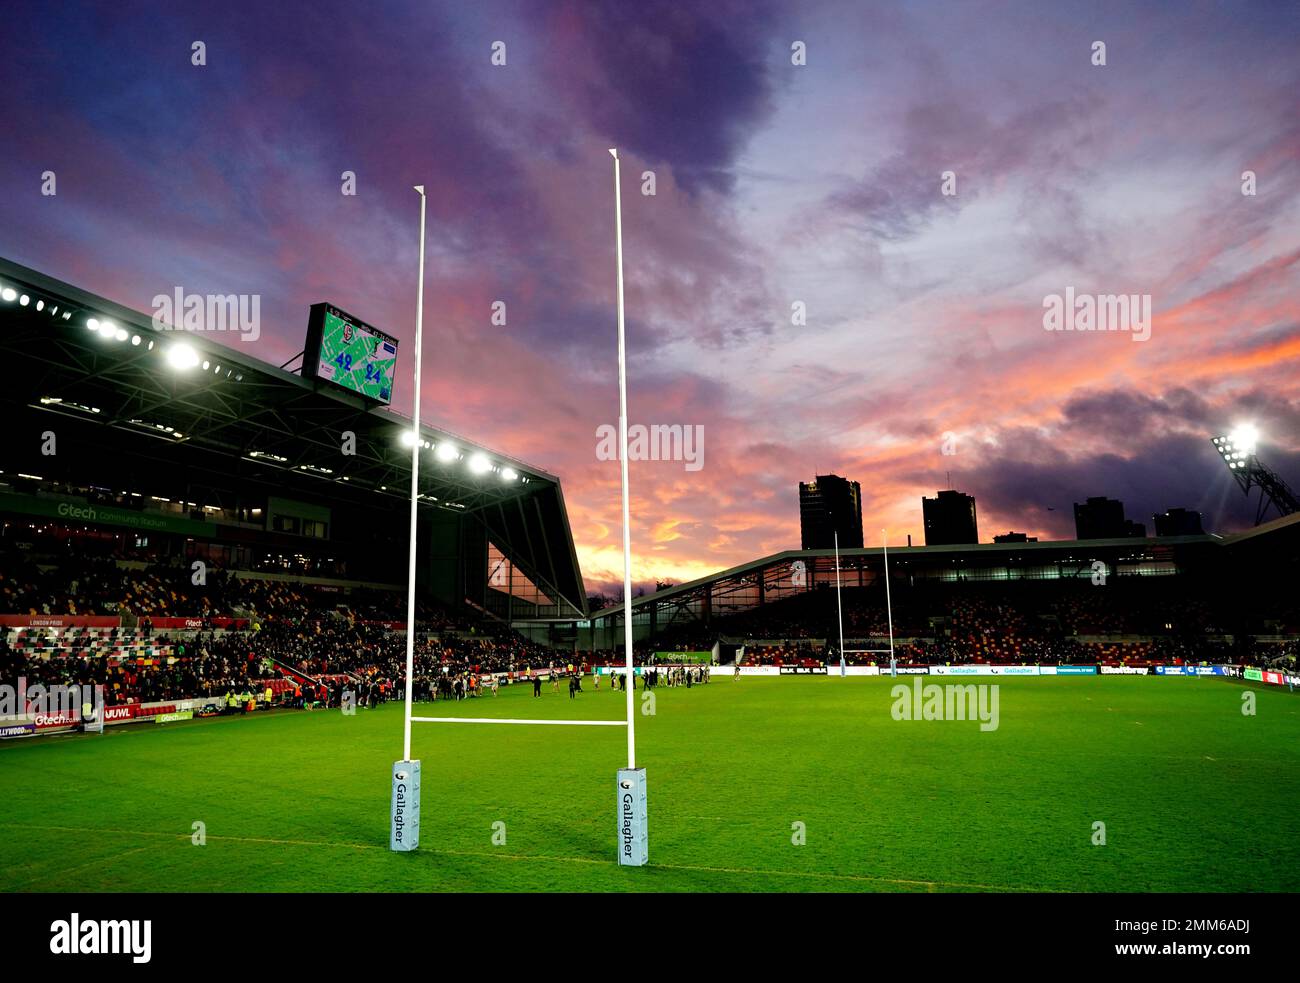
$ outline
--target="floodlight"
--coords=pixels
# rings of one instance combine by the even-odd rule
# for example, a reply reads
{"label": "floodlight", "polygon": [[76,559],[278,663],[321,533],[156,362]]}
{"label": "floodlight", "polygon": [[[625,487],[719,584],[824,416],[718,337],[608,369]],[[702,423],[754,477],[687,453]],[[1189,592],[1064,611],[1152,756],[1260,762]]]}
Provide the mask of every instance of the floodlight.
{"label": "floodlight", "polygon": [[448,442],[441,442],[437,445],[436,456],[438,460],[445,463],[453,461],[457,459],[459,455],[458,449],[452,444]]}
{"label": "floodlight", "polygon": [[468,466],[471,472],[475,474],[482,474],[490,470],[492,466],[490,461],[484,453],[476,452],[470,458],[468,462]]}
{"label": "floodlight", "polygon": [[509,467],[504,467],[501,472],[501,476],[504,481],[513,481],[517,479],[518,475],[516,471]]}
{"label": "floodlight", "polygon": [[187,370],[196,366],[199,362],[198,354],[190,344],[183,342],[176,342],[168,348],[166,355],[169,365],[178,370]]}
{"label": "floodlight", "polygon": [[1242,491],[1249,496],[1253,489],[1259,489],[1255,520],[1256,526],[1262,522],[1271,508],[1280,516],[1292,515],[1300,511],[1300,495],[1288,485],[1282,477],[1262,463],[1255,454],[1260,436],[1258,428],[1252,423],[1244,423],[1235,427],[1229,434],[1211,439]]}
{"label": "floodlight", "polygon": [[402,445],[409,448],[415,445],[415,434],[409,430],[403,430],[400,437]]}
{"label": "floodlight", "polygon": [[1253,453],[1258,442],[1259,432],[1254,424],[1247,423],[1239,426],[1229,434],[1229,439],[1235,447],[1248,454]]}

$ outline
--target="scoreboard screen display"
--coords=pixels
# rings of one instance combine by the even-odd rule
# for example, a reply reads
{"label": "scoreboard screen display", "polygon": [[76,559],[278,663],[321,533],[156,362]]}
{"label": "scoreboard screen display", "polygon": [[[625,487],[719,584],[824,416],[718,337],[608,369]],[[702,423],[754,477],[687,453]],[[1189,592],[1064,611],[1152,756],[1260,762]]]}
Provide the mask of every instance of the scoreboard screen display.
{"label": "scoreboard screen display", "polygon": [[370,399],[386,404],[390,403],[396,364],[398,343],[396,339],[330,304],[312,305],[304,357],[304,373],[312,377],[325,380]]}

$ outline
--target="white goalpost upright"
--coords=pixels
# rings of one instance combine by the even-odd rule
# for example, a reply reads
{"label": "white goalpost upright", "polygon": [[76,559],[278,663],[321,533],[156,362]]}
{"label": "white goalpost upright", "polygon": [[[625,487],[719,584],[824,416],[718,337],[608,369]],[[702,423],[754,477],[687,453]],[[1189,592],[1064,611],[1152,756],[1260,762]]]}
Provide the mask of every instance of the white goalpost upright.
{"label": "white goalpost upright", "polygon": [[846,663],[845,658],[842,610],[840,564],[838,548],[838,530],[834,534],[837,610],[839,641],[839,656],[841,677],[845,676]]}
{"label": "white goalpost upright", "polygon": [[892,670],[895,658],[893,633],[892,628],[892,607],[890,583],[888,564],[888,551],[886,530],[882,529],[883,563],[887,605],[887,621],[889,636],[889,652]]}
{"label": "white goalpost upright", "polygon": [[888,649],[859,649],[845,650],[844,645],[842,607],[840,584],[840,562],[838,550],[838,534],[835,532],[835,554],[837,613],[839,629],[841,670],[843,676],[845,654],[889,654],[892,667],[894,660],[894,642],[892,626],[892,606],[888,565],[888,551],[886,530],[882,529],[883,565],[887,607],[887,617],[889,644]]}
{"label": "white goalpost upright", "polygon": [[626,720],[580,720],[459,717],[417,717],[412,715],[414,680],[416,541],[418,496],[420,368],[423,298],[426,200],[424,186],[415,186],[421,198],[419,295],[416,320],[412,460],[410,544],[409,549],[407,637],[403,757],[393,765],[392,782],[390,849],[410,852],[418,848],[420,812],[420,761],[411,757],[411,723],[503,724],[602,727],[627,727],[627,768],[616,771],[617,856],[619,865],[638,866],[648,863],[647,799],[645,769],[635,767],[635,674],[633,652],[631,571],[630,514],[627,421],[626,364],[621,216],[620,161],[617,149],[609,149],[614,160],[618,358],[620,414],[619,419],[624,563],[624,616]]}
{"label": "white goalpost upright", "polygon": [[426,196],[423,185],[413,187],[420,197],[420,230],[417,311],[414,350],[414,383],[412,425],[414,438],[412,442],[410,522],[408,553],[408,576],[403,757],[393,765],[390,807],[390,849],[403,852],[418,849],[420,818],[420,760],[411,760],[411,733],[414,678],[413,674],[416,616],[416,589],[418,482],[419,478],[422,321],[424,290]]}
{"label": "white goalpost upright", "polygon": [[623,259],[621,217],[621,164],[617,148],[609,148],[614,164],[618,365],[620,412],[619,421],[624,569],[624,621],[626,714],[628,763],[626,769],[619,770],[616,777],[619,837],[618,862],[622,865],[640,866],[646,864],[648,856],[646,769],[635,767],[635,688],[631,578],[630,514],[629,480]]}

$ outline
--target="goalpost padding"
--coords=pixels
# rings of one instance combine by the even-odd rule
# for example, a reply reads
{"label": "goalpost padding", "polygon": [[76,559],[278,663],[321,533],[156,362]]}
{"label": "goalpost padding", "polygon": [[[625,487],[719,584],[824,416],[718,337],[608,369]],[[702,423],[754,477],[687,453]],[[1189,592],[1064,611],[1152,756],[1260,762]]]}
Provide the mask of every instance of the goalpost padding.
{"label": "goalpost padding", "polygon": [[419,842],[421,778],[421,764],[419,760],[403,760],[394,763],[392,775],[392,794],[390,806],[390,850],[408,853],[417,849]]}
{"label": "goalpost padding", "polygon": [[648,829],[646,775],[645,768],[618,769],[617,776],[619,838],[618,862],[620,866],[644,866],[648,861]]}

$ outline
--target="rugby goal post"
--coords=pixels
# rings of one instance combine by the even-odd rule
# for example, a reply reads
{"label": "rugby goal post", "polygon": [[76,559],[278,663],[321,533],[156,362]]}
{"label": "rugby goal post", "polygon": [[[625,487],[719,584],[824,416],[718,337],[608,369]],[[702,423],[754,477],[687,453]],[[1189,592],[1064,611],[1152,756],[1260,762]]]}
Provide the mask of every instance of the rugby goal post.
{"label": "rugby goal post", "polygon": [[573,720],[412,716],[415,621],[416,528],[418,491],[420,367],[424,284],[426,195],[423,186],[414,187],[420,197],[420,260],[415,346],[412,466],[403,757],[393,765],[390,810],[390,850],[409,853],[419,847],[421,762],[411,757],[411,723],[495,724],[600,727],[625,727],[627,735],[627,767],[616,772],[616,855],[620,866],[644,866],[648,861],[647,798],[645,769],[635,767],[635,678],[633,652],[629,484],[628,475],[627,400],[620,173],[620,159],[616,148],[609,149],[614,165],[620,455],[624,569],[624,629],[626,685],[626,718],[622,720]]}
{"label": "rugby goal post", "polygon": [[835,554],[837,612],[839,635],[839,647],[841,676],[845,676],[845,654],[889,654],[892,665],[894,658],[894,640],[892,628],[892,605],[888,564],[887,530],[882,529],[882,538],[884,577],[887,605],[887,618],[889,645],[888,649],[859,649],[845,650],[844,643],[840,569],[840,561],[838,549],[838,535],[836,531],[834,540]]}

